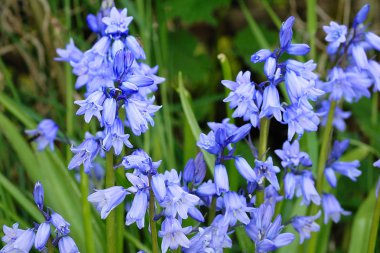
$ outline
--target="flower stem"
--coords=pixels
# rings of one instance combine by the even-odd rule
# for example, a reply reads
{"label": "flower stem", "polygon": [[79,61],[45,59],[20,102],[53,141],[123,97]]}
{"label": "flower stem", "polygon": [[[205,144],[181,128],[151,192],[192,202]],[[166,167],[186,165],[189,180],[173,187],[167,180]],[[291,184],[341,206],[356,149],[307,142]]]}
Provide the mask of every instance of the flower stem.
{"label": "flower stem", "polygon": [[333,131],[333,122],[335,110],[337,105],[336,101],[332,100],[330,105],[330,109],[329,109],[327,122],[325,128],[323,132],[321,148],[319,153],[319,157],[317,171],[317,177],[316,186],[318,193],[322,193],[323,183],[323,177],[325,166],[327,160],[330,147],[331,143],[331,138]]}
{"label": "flower stem", "polygon": [[[337,105],[336,101],[332,100],[330,105],[330,109],[329,109],[327,122],[322,136],[322,140],[317,167],[317,175],[316,188],[319,194],[321,194],[323,189],[323,179],[324,171],[331,143],[331,138],[333,131],[333,122],[335,110]],[[308,253],[313,253],[316,251],[318,238],[318,233],[310,237],[310,241],[308,247]],[[312,204],[309,208],[308,215],[315,214],[318,210],[318,206]]]}
{"label": "flower stem", "polygon": [[208,223],[210,226],[213,221],[215,217],[216,211],[216,199],[214,196],[212,199],[211,205],[209,211],[208,219]]}
{"label": "flower stem", "polygon": [[86,252],[95,252],[94,243],[93,231],[91,223],[92,217],[90,204],[87,199],[87,197],[89,194],[89,182],[88,175],[84,172],[84,168],[82,167],[80,171],[81,171],[81,179],[80,184],[81,184],[82,208],[83,221],[85,233],[86,243]]}
{"label": "flower stem", "polygon": [[[111,211],[106,220],[106,229],[107,249],[107,253],[115,253],[116,251],[116,231],[115,216],[115,212]],[[111,149],[110,151],[106,153],[106,172],[105,187],[108,188],[114,186],[115,180],[115,174],[113,166],[113,150]]]}
{"label": "flower stem", "polygon": [[[155,211],[155,200],[154,193],[151,187],[150,186],[149,193],[149,220],[151,232],[152,242],[152,252],[155,253],[159,253],[158,240],[157,235],[157,231],[156,222],[154,221]],[[152,181],[152,175],[149,175],[149,185],[151,186],[151,185]]]}
{"label": "flower stem", "polygon": [[377,236],[378,233],[377,233],[379,225],[380,213],[380,197],[377,197],[376,203],[372,220],[371,231],[370,230],[369,242],[368,253],[373,253],[375,252]]}
{"label": "flower stem", "polygon": [[[262,161],[265,161],[267,148],[268,138],[269,131],[270,119],[266,118],[262,118],[260,122],[260,131],[259,140],[258,155],[258,159]],[[256,195],[257,196],[256,200],[256,204],[257,206],[264,202],[264,190],[260,191],[258,191]],[[260,184],[261,189],[265,187],[265,180],[261,186]]]}

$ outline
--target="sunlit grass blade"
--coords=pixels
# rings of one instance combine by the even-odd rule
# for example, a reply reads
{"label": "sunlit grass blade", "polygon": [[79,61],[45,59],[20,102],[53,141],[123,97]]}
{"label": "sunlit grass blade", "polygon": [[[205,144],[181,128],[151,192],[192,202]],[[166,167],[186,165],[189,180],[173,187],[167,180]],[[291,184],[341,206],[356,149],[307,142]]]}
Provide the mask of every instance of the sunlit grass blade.
{"label": "sunlit grass blade", "polygon": [[[178,75],[178,90],[177,90],[179,94],[182,106],[184,112],[191,129],[193,135],[196,140],[198,139],[201,132],[201,130],[197,122],[196,118],[189,102],[189,94],[185,88],[183,82],[182,75],[180,72]],[[213,175],[214,163],[214,159],[210,154],[205,151],[202,150],[206,162],[209,168],[212,175]]]}

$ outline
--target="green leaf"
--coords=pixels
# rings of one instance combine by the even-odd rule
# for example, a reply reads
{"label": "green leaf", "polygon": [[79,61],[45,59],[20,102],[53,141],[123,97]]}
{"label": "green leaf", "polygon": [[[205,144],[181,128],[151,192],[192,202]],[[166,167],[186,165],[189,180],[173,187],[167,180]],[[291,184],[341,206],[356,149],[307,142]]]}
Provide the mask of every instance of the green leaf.
{"label": "green leaf", "polygon": [[[200,128],[197,122],[197,120],[194,114],[189,101],[190,97],[190,95],[187,91],[184,86],[181,72],[179,72],[178,77],[178,88],[177,92],[179,93],[182,106],[186,117],[191,129],[193,135],[196,140],[198,140],[201,132]],[[212,156],[208,153],[206,151],[202,150],[206,163],[207,163],[211,173],[213,176],[214,162],[214,157]]]}
{"label": "green leaf", "polygon": [[351,238],[349,248],[349,253],[366,252],[368,251],[368,246],[371,229],[372,220],[375,207],[376,203],[375,188],[370,193],[366,199],[360,206],[358,211],[355,216],[351,232]]}
{"label": "green leaf", "polygon": [[180,17],[183,22],[190,24],[198,22],[204,22],[208,23],[212,25],[216,25],[216,20],[214,16],[214,11],[218,8],[227,6],[231,0],[210,0],[206,1],[200,0],[180,0],[182,1],[174,0],[167,0],[165,8],[166,14],[168,18]]}

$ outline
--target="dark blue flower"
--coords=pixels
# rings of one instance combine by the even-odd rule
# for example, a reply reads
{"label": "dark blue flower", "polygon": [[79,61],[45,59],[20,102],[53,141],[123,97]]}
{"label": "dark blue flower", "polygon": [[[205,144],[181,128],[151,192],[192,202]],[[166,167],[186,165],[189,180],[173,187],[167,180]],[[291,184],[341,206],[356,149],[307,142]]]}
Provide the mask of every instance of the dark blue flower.
{"label": "dark blue flower", "polygon": [[42,210],[44,205],[44,190],[42,184],[39,182],[38,181],[35,185],[33,194],[35,203],[39,209],[40,210]]}
{"label": "dark blue flower", "polygon": [[56,123],[53,120],[49,119],[44,119],[38,124],[37,129],[31,130],[26,130],[25,133],[33,138],[35,142],[37,142],[38,146],[38,150],[40,151],[44,149],[49,145],[50,149],[54,151],[54,141],[56,137],[58,131],[58,127]]}

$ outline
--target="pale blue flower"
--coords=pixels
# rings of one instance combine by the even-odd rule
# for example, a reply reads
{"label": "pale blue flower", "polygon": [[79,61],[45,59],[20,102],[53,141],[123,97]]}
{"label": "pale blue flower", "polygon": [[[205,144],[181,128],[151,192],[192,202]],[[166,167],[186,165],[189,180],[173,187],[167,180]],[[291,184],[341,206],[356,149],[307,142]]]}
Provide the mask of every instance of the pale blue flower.
{"label": "pale blue flower", "polygon": [[110,212],[115,208],[121,203],[122,203],[124,199],[128,193],[127,190],[120,186],[115,186],[102,190],[97,190],[93,193],[88,196],[88,201],[92,203],[100,214],[102,219],[106,219]]}

